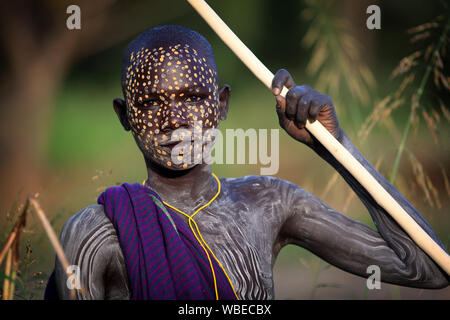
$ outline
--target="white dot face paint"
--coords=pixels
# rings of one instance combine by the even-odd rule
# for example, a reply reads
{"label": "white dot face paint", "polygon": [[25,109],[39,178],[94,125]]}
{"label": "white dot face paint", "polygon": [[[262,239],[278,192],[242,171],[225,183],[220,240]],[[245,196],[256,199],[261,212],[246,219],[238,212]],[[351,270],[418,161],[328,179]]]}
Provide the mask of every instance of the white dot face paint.
{"label": "white dot face paint", "polygon": [[197,50],[186,44],[177,44],[170,46],[150,49],[144,48],[132,53],[126,75],[126,98],[129,120],[133,134],[140,148],[149,158],[160,165],[174,169],[185,169],[190,166],[184,164],[174,165],[171,160],[171,152],[175,144],[171,140],[171,133],[178,128],[194,129],[194,122],[199,123],[206,129],[217,128],[219,121],[219,111],[217,75],[216,71],[208,65],[207,59],[198,54]]}

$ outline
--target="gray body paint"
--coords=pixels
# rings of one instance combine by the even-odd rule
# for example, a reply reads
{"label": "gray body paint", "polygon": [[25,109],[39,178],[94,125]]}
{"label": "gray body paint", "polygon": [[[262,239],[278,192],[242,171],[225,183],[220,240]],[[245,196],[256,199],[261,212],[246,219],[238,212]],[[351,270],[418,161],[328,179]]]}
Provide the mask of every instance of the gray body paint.
{"label": "gray body paint", "polygon": [[[359,183],[325,150],[315,150],[319,155],[336,169],[350,185],[369,211],[377,227],[376,231],[361,223],[343,216],[303,189],[289,182],[272,177],[258,176],[249,176],[241,178],[221,178],[222,190],[218,198],[209,206],[198,213],[195,219],[204,238],[223,266],[230,278],[240,299],[274,299],[273,266],[280,249],[287,244],[294,244],[304,247],[330,263],[348,272],[366,277],[367,266],[374,264],[381,268],[381,281],[412,287],[439,288],[448,286],[449,280],[447,275],[411,240],[397,224],[373,199]],[[82,286],[86,289],[87,295],[77,292],[77,299],[129,299],[130,295],[124,259],[113,226],[105,214],[101,205],[94,205],[86,208],[71,218],[65,225],[61,234],[61,241],[70,263],[80,266]],[[443,246],[428,224],[407,200],[376,171],[356,149],[344,133],[341,142],[377,179],[438,244]],[[57,260],[55,270],[58,293],[61,298],[68,299],[69,295],[63,270]],[[177,194],[170,198],[162,198],[186,212],[192,212],[208,199],[192,199],[193,205],[189,208],[177,202]],[[215,190],[205,190],[205,194],[214,194]]]}

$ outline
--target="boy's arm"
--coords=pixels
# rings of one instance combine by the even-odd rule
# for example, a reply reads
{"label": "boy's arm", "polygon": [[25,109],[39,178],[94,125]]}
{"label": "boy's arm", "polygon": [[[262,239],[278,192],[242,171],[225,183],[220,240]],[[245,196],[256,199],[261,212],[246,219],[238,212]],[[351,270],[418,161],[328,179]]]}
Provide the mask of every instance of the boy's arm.
{"label": "boy's arm", "polygon": [[418,224],[442,247],[444,247],[426,221],[395,187],[390,184],[359,152],[340,128],[334,106],[330,98],[306,86],[296,86],[289,73],[281,69],[275,76],[273,83],[274,93],[278,94],[284,85],[290,89],[284,98],[277,95],[277,111],[280,124],[291,137],[307,145],[337,170],[355,192],[369,211],[378,230],[377,232],[358,222],[341,215],[310,194],[300,192],[292,204],[292,214],[285,225],[284,230],[285,236],[295,243],[309,249],[331,263],[354,274],[365,275],[367,266],[374,264],[380,266],[382,280],[408,286],[431,288],[437,288],[449,285],[448,276],[431,258],[426,255],[390,216],[340,163],[305,128],[305,122],[318,120],[372,175]]}
{"label": "boy's arm", "polygon": [[[129,299],[128,279],[123,255],[117,237],[116,232],[112,224],[105,214],[101,205],[93,205],[84,209],[69,219],[63,228],[60,238],[61,243],[69,261],[72,266],[73,278],[77,279],[78,272],[81,289],[76,290],[76,299],[85,300],[114,299]],[[70,299],[70,292],[65,271],[57,259],[55,266],[55,280],[59,299]]]}

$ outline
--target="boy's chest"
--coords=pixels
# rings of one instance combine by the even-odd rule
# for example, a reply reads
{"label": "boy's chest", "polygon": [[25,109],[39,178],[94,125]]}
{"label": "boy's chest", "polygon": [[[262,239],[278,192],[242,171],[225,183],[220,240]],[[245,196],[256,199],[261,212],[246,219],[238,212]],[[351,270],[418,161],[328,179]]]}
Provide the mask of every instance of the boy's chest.
{"label": "boy's chest", "polygon": [[[273,249],[279,229],[271,217],[274,212],[266,212],[267,208],[254,206],[247,203],[228,201],[226,206],[221,202],[213,206],[204,209],[193,216],[202,237],[209,247],[228,275],[239,297],[245,299],[273,299],[273,278],[272,274],[273,254]],[[191,226],[196,230],[195,224]]]}

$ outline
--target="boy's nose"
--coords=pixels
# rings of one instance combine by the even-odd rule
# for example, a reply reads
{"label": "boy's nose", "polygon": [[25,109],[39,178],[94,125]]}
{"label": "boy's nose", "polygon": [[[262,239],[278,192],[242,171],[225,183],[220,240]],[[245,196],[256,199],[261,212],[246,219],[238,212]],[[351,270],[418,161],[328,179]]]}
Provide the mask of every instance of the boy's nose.
{"label": "boy's nose", "polygon": [[168,114],[161,128],[161,130],[167,129],[171,129],[175,130],[181,127],[189,127],[189,120],[184,112],[182,112],[181,107],[173,106],[169,109],[169,110]]}

